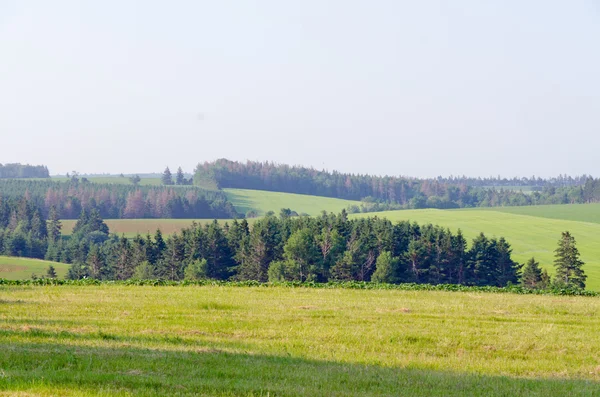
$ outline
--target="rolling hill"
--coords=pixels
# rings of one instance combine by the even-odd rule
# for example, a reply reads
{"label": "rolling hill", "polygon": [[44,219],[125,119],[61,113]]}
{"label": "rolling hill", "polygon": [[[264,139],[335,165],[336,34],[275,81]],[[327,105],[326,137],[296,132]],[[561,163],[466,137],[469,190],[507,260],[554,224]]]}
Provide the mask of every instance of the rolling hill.
{"label": "rolling hill", "polygon": [[59,278],[63,278],[65,276],[70,265],[64,263],[60,263],[28,258],[0,256],[0,278],[11,279],[9,280],[30,279],[33,274],[40,277],[45,275],[49,265],[53,265]]}
{"label": "rolling hill", "polygon": [[304,213],[314,216],[319,214],[323,211],[337,213],[351,205],[359,205],[361,202],[326,197],[287,193],[274,192],[257,190],[237,189],[222,189],[225,193],[238,212],[244,214],[251,210],[257,211],[258,215],[263,215],[269,211],[274,211],[277,215],[280,209],[284,208],[288,208],[300,214]]}

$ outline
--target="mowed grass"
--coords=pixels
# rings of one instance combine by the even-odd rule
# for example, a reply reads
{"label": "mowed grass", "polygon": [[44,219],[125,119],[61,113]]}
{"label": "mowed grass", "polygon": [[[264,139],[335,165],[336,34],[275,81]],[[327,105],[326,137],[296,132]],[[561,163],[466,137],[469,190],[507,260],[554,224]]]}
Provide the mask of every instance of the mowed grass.
{"label": "mowed grass", "polygon": [[480,232],[484,232],[488,237],[505,237],[513,249],[513,258],[521,263],[525,263],[529,258],[534,257],[540,262],[542,267],[547,269],[553,274],[554,251],[561,236],[561,232],[568,231],[575,237],[582,260],[586,262],[584,270],[588,276],[587,289],[600,290],[600,224],[512,214],[503,212],[483,210],[443,210],[428,209],[424,210],[410,210],[350,215],[351,218],[356,217],[375,216],[384,217],[392,221],[409,220],[420,224],[431,223],[449,228],[454,232],[460,228],[468,239],[476,237]]}
{"label": "mowed grass", "polygon": [[150,395],[373,396],[552,396],[556,395],[591,396],[600,393],[600,339],[596,333],[600,326],[600,299],[588,298],[471,293],[343,290],[326,290],[273,287],[133,287],[109,286],[0,287],[0,391],[7,395],[74,396]]}
{"label": "mowed grass", "polygon": [[[594,203],[590,204],[579,204],[557,205],[524,206],[516,207],[498,207],[486,208],[484,210],[508,213],[519,215],[526,215],[554,219],[558,219],[585,222],[600,223],[600,203]],[[473,209],[463,210],[466,211],[472,211]]]}
{"label": "mowed grass", "polygon": [[69,266],[70,265],[62,263],[41,260],[28,258],[21,258],[4,256],[0,256],[0,278],[13,280],[30,279],[34,273],[37,277],[45,276],[47,270],[50,265],[54,266],[58,277],[63,279],[66,274]]}
{"label": "mowed grass", "polygon": [[240,189],[223,189],[225,193],[238,212],[244,214],[250,210],[257,211],[258,215],[263,215],[269,211],[273,211],[277,216],[282,208],[288,208],[300,214],[305,213],[313,216],[318,215],[323,211],[337,213],[351,205],[360,205],[360,201],[355,201],[324,197],[298,194]]}

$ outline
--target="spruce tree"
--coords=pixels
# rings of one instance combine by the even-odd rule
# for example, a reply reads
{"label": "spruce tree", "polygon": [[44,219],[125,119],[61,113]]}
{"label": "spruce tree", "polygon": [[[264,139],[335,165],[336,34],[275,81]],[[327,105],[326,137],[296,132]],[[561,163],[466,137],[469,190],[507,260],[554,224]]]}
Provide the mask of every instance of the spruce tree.
{"label": "spruce tree", "polygon": [[559,285],[567,287],[573,287],[585,289],[585,282],[587,277],[582,268],[584,262],[579,259],[580,254],[576,246],[575,238],[567,231],[562,233],[561,238],[558,243],[558,247],[555,251],[555,259],[554,264],[556,267],[556,275],[555,282]]}
{"label": "spruce tree", "polygon": [[531,288],[532,289],[536,288],[540,288],[542,283],[542,271],[540,267],[538,262],[532,257],[526,264],[523,270],[521,281],[521,285],[527,288]]}
{"label": "spruce tree", "polygon": [[57,278],[57,274],[55,269],[53,265],[49,265],[49,266],[46,273],[46,277],[52,279]]}
{"label": "spruce tree", "polygon": [[170,170],[168,166],[163,173],[161,179],[162,184],[165,185],[171,185],[173,184],[171,171]]}
{"label": "spruce tree", "polygon": [[49,214],[48,231],[48,237],[50,242],[56,242],[60,238],[62,225],[59,219],[59,215],[57,211],[55,206],[52,206]]}
{"label": "spruce tree", "polygon": [[183,172],[181,167],[179,167],[176,174],[176,185],[185,185],[185,180]]}
{"label": "spruce tree", "polygon": [[371,278],[371,281],[379,283],[395,283],[397,280],[396,274],[397,272],[398,262],[397,258],[393,258],[391,252],[387,251],[383,251],[378,257],[376,263],[376,269]]}

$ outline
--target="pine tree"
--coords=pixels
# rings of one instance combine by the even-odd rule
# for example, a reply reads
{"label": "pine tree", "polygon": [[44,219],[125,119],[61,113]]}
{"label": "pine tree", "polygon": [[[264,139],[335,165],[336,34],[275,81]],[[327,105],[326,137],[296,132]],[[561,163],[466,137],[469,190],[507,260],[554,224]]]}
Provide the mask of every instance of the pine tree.
{"label": "pine tree", "polygon": [[176,173],[176,185],[185,185],[185,180],[183,172],[181,167],[179,167]]}
{"label": "pine tree", "polygon": [[168,166],[163,173],[161,179],[162,184],[165,185],[171,185],[173,184],[172,175],[170,170]]}
{"label": "pine tree", "polygon": [[523,270],[521,281],[521,285],[527,288],[537,288],[541,287],[542,279],[542,271],[540,267],[538,262],[532,257],[526,264]]}
{"label": "pine tree", "polygon": [[56,242],[60,238],[62,225],[59,219],[59,215],[55,207],[53,206],[50,211],[49,215],[48,232],[48,237],[50,242]]}
{"label": "pine tree", "polygon": [[585,282],[587,277],[582,269],[584,262],[579,259],[580,254],[576,246],[575,240],[568,231],[562,233],[562,236],[558,243],[558,247],[555,251],[555,259],[554,264],[556,267],[556,275],[555,282],[562,286],[569,287],[573,287],[585,289]]}
{"label": "pine tree", "polygon": [[397,258],[393,258],[391,252],[387,251],[383,251],[378,257],[376,263],[376,269],[371,278],[371,281],[381,283],[395,283],[397,280],[396,274],[397,272],[398,262]]}
{"label": "pine tree", "polygon": [[98,246],[94,244],[92,244],[89,251],[87,258],[87,263],[89,271],[89,274],[91,278],[99,279],[103,279],[103,272],[104,264]]}
{"label": "pine tree", "polygon": [[49,266],[46,273],[46,277],[52,279],[57,278],[57,274],[55,269],[53,265],[49,265]]}

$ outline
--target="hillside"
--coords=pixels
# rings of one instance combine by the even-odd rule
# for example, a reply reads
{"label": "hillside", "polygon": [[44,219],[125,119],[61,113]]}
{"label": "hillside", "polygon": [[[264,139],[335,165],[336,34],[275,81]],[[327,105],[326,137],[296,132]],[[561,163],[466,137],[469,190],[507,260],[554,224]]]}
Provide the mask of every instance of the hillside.
{"label": "hillside", "polygon": [[[540,262],[542,267],[548,269],[553,275],[554,250],[562,232],[569,231],[576,239],[582,260],[586,262],[584,269],[588,276],[587,289],[600,290],[600,245],[597,240],[600,235],[600,224],[514,214],[490,210],[443,210],[427,209],[421,210],[391,211],[375,213],[349,215],[353,217],[378,216],[387,218],[393,221],[408,220],[420,223],[431,223],[450,228],[453,232],[460,228],[469,240],[482,232],[489,236],[505,237],[512,246],[514,258],[522,263],[534,256]],[[579,209],[579,211],[595,211],[597,206]]]}
{"label": "hillside", "polygon": [[0,278],[11,279],[9,280],[30,279],[33,274],[40,277],[45,275],[49,265],[53,265],[59,278],[63,278],[67,272],[70,265],[63,263],[54,262],[28,258],[0,256]]}
{"label": "hillside", "polygon": [[223,189],[229,200],[234,206],[237,212],[244,214],[251,210],[257,211],[258,215],[263,215],[269,211],[273,211],[278,215],[280,208],[288,208],[300,214],[304,213],[315,216],[319,214],[323,211],[337,213],[351,205],[360,205],[359,201],[346,200],[333,198],[289,193],[284,193],[258,190],[238,189]]}
{"label": "hillside", "polygon": [[[557,205],[528,206],[516,207],[500,207],[481,209],[484,210],[494,211],[521,215],[526,215],[545,218],[567,220],[585,222],[600,223],[600,203],[592,203],[590,204],[579,204]],[[466,209],[463,211],[469,211],[472,209]]]}

